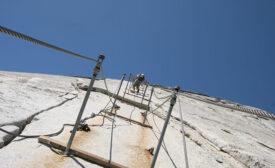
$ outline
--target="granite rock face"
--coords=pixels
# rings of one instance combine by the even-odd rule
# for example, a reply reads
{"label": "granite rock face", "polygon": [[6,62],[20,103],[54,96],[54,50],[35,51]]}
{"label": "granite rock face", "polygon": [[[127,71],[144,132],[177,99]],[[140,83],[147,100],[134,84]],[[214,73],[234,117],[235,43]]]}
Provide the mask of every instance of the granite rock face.
{"label": "granite rock face", "polygon": [[[191,92],[184,92],[179,94],[165,135],[163,147],[160,151],[156,167],[185,167],[185,162],[182,141],[182,134],[179,116],[181,106],[183,116],[189,163],[190,167],[223,168],[240,167],[271,168],[275,166],[275,121],[270,114],[259,109]],[[37,74],[9,72],[0,71],[0,128],[7,131],[11,134],[0,131],[0,157],[1,167],[101,167],[76,157],[66,157],[53,152],[49,147],[39,144],[36,138],[24,138],[19,135],[44,135],[58,132],[65,123],[74,124],[76,118],[86,92],[85,89],[90,80],[83,78]],[[153,156],[147,150],[153,147],[155,148],[170,104],[166,99],[172,92],[169,88],[155,85],[155,94],[153,95],[148,116],[148,123],[153,129],[143,127],[117,117],[115,119],[115,124],[112,154],[112,160],[128,167],[150,167]],[[104,119],[102,115],[99,115],[86,121],[92,131],[88,132],[77,131],[73,145],[86,151],[100,156],[109,159],[111,123],[112,125],[111,115]],[[99,88],[92,91],[82,118],[97,114],[111,106],[110,97],[102,91],[106,90],[103,80],[96,80],[94,87]],[[140,113],[145,111],[136,105],[125,103],[122,99],[116,102],[121,108],[116,112],[122,116],[143,122],[143,117]],[[62,132],[53,138],[67,143],[73,126],[66,126]],[[108,91],[114,93],[119,85],[119,80],[107,79]],[[141,102],[141,95],[136,95],[126,90],[125,98],[137,102]],[[151,88],[151,85],[148,89],[142,104],[147,104]],[[119,96],[123,96],[127,82],[125,80]]]}

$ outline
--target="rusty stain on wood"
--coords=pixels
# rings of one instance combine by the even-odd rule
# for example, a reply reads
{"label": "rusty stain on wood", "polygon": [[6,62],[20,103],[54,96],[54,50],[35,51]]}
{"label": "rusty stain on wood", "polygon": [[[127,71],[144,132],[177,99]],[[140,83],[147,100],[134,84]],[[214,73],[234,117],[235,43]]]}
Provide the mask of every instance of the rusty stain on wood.
{"label": "rusty stain on wood", "polygon": [[[145,142],[147,138],[144,132],[148,132],[149,130],[143,127],[139,127],[138,130],[139,130],[138,134],[142,136],[138,136],[137,141],[137,145],[131,145],[131,147],[134,152],[133,157],[137,159],[129,164],[130,167],[146,167],[150,166],[151,161],[152,157],[146,149],[150,146],[144,146],[144,144],[148,144]],[[45,156],[45,157],[42,162],[37,163],[36,161],[33,165],[37,165],[48,168],[49,167],[58,167],[58,165],[62,167],[62,163],[63,164],[70,160],[69,158],[55,154],[50,154],[49,156]],[[87,160],[91,160],[86,158],[93,157],[95,157],[100,163],[96,161],[91,161],[105,167],[112,167],[115,163],[116,165],[118,163],[113,162],[112,161],[110,165],[108,160],[93,154],[80,150],[82,149],[75,148],[79,151],[78,152],[76,152],[76,155]],[[91,135],[91,134],[98,133],[93,127],[90,133],[82,132],[77,132],[73,145],[74,150],[75,146],[79,147],[87,141]],[[89,123],[89,124],[93,123],[94,124],[99,124],[101,123],[103,118],[99,116],[99,118],[92,119]],[[67,133],[62,135],[61,141],[65,142],[68,139],[66,138],[69,131],[66,131]],[[136,123],[140,125],[143,123],[134,120],[130,122],[132,122]],[[45,144],[51,143],[51,139],[46,142],[43,143],[47,143]],[[56,144],[59,149],[62,148],[60,145]],[[125,166],[118,164],[121,168],[122,167],[126,167]],[[127,118],[122,116],[118,116],[118,117],[122,117],[126,119],[129,119]],[[80,151],[84,153],[81,155],[79,152]],[[65,146],[66,148],[66,144],[62,144]],[[146,121],[147,128],[149,125],[148,126]],[[113,110],[117,110],[119,109],[115,109]],[[142,120],[143,122],[143,118],[142,116]],[[46,160],[44,159],[46,158],[48,159]],[[151,125],[150,128],[152,128]],[[55,141],[57,140],[52,140]]]}
{"label": "rusty stain on wood", "polygon": [[[52,154],[46,156],[42,154],[43,158],[39,157],[33,159],[35,160],[30,162],[31,163],[26,163],[20,166],[23,167],[21,168],[26,167],[32,168],[41,167],[49,168],[61,166],[62,168],[62,164],[63,164],[70,160],[70,158],[59,155],[54,153],[50,153]],[[98,132],[92,127],[90,133],[78,131],[76,134],[73,144],[73,145],[77,146],[81,146],[92,136],[96,136]],[[66,142],[69,138],[69,133],[70,129],[65,129],[65,134],[63,134],[60,136],[59,137],[60,140]],[[98,124],[102,122],[102,117],[98,118],[95,118],[90,121],[89,124]]]}
{"label": "rusty stain on wood", "polygon": [[[71,148],[71,152],[75,155],[86,160],[90,161],[105,167],[116,168],[125,168],[127,167],[120,164],[115,162],[109,162],[108,160],[101,157],[84,151],[80,149],[75,147],[76,146],[72,146]],[[64,151],[66,147],[66,144],[64,143],[53,139],[45,136],[40,136],[38,139],[40,143],[42,143],[48,146],[50,146],[61,150]]]}
{"label": "rusty stain on wood", "polygon": [[[131,146],[132,150],[134,150],[134,156],[130,157],[131,159],[130,167],[137,168],[141,168],[139,167],[145,168],[149,168],[153,157],[146,149],[150,147],[149,144],[150,141],[148,137],[149,137],[148,133],[149,130],[143,127],[139,127],[138,130],[136,137],[136,144],[138,145]],[[143,115],[139,118],[143,119]]]}
{"label": "rusty stain on wood", "polygon": [[[19,167],[22,168],[28,167],[29,168],[38,168],[36,167],[47,168],[58,167],[63,164],[64,164],[64,162],[69,160],[70,158],[59,155],[55,153],[52,153],[45,155],[45,153],[39,154],[37,154],[32,160],[32,161],[21,163]],[[67,139],[69,138],[69,134],[67,132],[69,132],[69,129],[66,128],[64,131],[64,132],[66,131],[66,133],[65,134],[61,134],[60,137],[62,139]],[[44,157],[41,157],[42,156]]]}
{"label": "rusty stain on wood", "polygon": [[29,166],[22,166],[25,167],[30,167],[28,168],[32,167],[34,168],[41,167],[50,168],[57,167],[63,164],[65,160],[71,159],[69,158],[61,155],[55,154],[54,155],[46,156],[44,157],[43,161],[34,163]]}

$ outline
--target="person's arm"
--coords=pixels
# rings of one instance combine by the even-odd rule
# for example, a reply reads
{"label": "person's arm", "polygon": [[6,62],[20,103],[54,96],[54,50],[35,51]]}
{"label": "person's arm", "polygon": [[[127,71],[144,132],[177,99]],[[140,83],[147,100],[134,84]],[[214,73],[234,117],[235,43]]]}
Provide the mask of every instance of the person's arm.
{"label": "person's arm", "polygon": [[145,78],[143,82],[145,84],[149,84],[149,83]]}

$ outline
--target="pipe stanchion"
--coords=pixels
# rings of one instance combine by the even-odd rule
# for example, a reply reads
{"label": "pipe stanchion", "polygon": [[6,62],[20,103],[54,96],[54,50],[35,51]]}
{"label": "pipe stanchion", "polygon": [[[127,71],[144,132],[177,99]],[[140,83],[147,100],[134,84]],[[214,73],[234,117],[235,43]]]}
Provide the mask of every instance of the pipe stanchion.
{"label": "pipe stanchion", "polygon": [[147,83],[143,94],[143,96],[141,102],[142,105],[147,89],[148,87],[148,85]]}
{"label": "pipe stanchion", "polygon": [[148,110],[151,110],[149,108],[152,96],[154,91],[154,87],[152,87],[150,97],[149,99],[147,108],[145,113],[144,116],[143,124],[145,124],[145,121],[147,117]]}
{"label": "pipe stanchion", "polygon": [[156,161],[158,156],[159,151],[164,137],[167,127],[172,111],[174,104],[176,103],[177,95],[176,95],[180,88],[177,86],[176,86],[174,91],[170,102],[170,106],[168,112],[163,128],[160,136],[154,157],[151,164],[151,168],[154,168],[155,166]]}
{"label": "pipe stanchion", "polygon": [[179,106],[179,110],[181,122],[181,126],[183,139],[183,145],[184,149],[185,159],[186,168],[189,168],[188,157],[187,153],[187,149],[185,137],[184,124],[183,120],[181,107],[180,98],[178,100],[179,104],[178,102]]}
{"label": "pipe stanchion", "polygon": [[[116,116],[116,110],[114,110],[115,112],[113,116],[112,124],[111,137],[110,151],[109,156],[109,163],[111,163],[112,157],[112,146],[113,136],[113,132],[114,120]],[[115,108],[116,104],[115,104],[117,100],[117,98],[119,94],[123,81],[125,78],[126,74],[124,73],[121,80],[117,93],[115,96],[114,102],[110,112],[112,113],[113,109]]]}
{"label": "pipe stanchion", "polygon": [[130,81],[131,77],[132,74],[130,72],[127,84],[125,88],[124,94],[123,97],[124,99],[126,92],[127,88]]}
{"label": "pipe stanchion", "polygon": [[68,155],[73,141],[75,135],[77,130],[83,113],[87,103],[88,99],[90,95],[91,90],[93,87],[93,85],[98,74],[100,70],[101,65],[105,57],[103,55],[99,55],[98,58],[97,63],[94,69],[94,72],[92,77],[87,91],[85,96],[80,110],[78,116],[76,120],[75,125],[72,132],[69,140],[66,147],[64,154],[67,155]]}

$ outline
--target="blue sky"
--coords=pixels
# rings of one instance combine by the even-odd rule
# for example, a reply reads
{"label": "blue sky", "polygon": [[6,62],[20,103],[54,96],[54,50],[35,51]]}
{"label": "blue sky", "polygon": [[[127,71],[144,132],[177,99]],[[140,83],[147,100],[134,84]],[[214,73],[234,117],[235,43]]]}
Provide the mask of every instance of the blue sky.
{"label": "blue sky", "polygon": [[[107,57],[103,64],[106,76],[110,78],[120,78],[123,73],[145,73],[149,82],[169,86],[181,85],[182,89],[194,91],[256,107],[275,113],[275,79],[274,75],[275,53],[275,0],[269,0],[155,0],[140,0],[136,1],[122,0],[111,1],[101,0],[84,0],[80,1],[64,0],[55,1],[51,0],[46,1],[28,0],[23,1],[17,0],[2,0],[0,7],[0,25],[74,52],[96,59],[98,54],[103,54]],[[77,58],[18,39],[0,33],[0,70],[26,72],[68,75],[88,76],[92,74],[94,63]]]}

